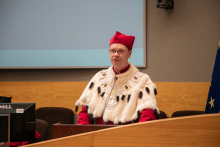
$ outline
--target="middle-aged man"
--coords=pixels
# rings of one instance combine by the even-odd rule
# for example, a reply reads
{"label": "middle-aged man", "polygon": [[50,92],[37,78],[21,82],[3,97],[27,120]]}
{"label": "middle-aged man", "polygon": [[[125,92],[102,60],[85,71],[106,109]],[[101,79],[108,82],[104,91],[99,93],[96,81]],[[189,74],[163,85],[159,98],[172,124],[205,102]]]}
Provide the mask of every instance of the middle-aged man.
{"label": "middle-aged man", "polygon": [[156,92],[156,87],[148,75],[141,72],[135,67],[128,60],[131,56],[132,52],[132,48],[135,38],[134,36],[129,36],[121,33],[117,31],[115,35],[110,39],[110,47],[109,52],[112,66],[107,69],[99,71],[90,81],[80,97],[76,103],[76,111],[78,110],[78,106],[82,104],[82,110],[79,114],[77,124],[104,124],[125,124],[133,122],[142,122],[156,119],[154,112],[159,113],[159,109],[158,109],[155,96]]}

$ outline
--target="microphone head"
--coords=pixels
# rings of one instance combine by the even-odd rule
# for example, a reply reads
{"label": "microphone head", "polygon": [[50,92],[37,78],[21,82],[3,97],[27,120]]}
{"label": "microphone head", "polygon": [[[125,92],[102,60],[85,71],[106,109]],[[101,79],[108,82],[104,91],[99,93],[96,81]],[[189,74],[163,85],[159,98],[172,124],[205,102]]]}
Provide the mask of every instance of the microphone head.
{"label": "microphone head", "polygon": [[115,75],[114,81],[117,81],[118,79],[117,75],[116,77]]}

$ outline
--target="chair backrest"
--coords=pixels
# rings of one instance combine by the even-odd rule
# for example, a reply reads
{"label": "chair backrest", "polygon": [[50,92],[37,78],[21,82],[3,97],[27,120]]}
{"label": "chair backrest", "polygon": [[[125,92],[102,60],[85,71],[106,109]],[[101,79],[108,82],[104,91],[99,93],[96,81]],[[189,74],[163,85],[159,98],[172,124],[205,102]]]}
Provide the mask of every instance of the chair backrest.
{"label": "chair backrest", "polygon": [[160,111],[159,118],[160,119],[162,119],[167,118],[166,113],[162,111]]}
{"label": "chair backrest", "polygon": [[45,121],[40,119],[36,119],[36,127],[35,127],[37,132],[41,135],[40,137],[36,139],[36,142],[44,141],[48,139],[47,138],[49,127],[48,123]]}
{"label": "chair backrest", "polygon": [[156,109],[152,110],[154,111],[154,115],[156,116],[156,119],[162,119],[167,118],[166,113],[162,111],[161,110],[159,114],[158,114]]}
{"label": "chair backrest", "polygon": [[41,119],[45,121],[49,124],[49,128],[47,138],[47,140],[52,139],[52,125],[57,123],[68,124],[73,124],[74,114],[72,110],[68,108],[58,107],[41,107],[36,110],[36,119]]}
{"label": "chair backrest", "polygon": [[170,116],[173,117],[187,116],[193,115],[206,114],[205,111],[190,110],[183,110],[181,111],[176,111]]}
{"label": "chair backrest", "polygon": [[12,97],[10,97],[0,96],[0,103],[11,103],[11,101]]}

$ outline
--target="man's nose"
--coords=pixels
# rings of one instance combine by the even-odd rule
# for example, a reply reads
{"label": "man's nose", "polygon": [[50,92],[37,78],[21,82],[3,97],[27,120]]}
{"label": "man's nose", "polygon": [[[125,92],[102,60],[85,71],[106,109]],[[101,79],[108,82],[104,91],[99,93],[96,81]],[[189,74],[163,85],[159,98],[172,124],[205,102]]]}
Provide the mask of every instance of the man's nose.
{"label": "man's nose", "polygon": [[118,51],[115,51],[114,55],[118,55],[119,57],[119,55]]}

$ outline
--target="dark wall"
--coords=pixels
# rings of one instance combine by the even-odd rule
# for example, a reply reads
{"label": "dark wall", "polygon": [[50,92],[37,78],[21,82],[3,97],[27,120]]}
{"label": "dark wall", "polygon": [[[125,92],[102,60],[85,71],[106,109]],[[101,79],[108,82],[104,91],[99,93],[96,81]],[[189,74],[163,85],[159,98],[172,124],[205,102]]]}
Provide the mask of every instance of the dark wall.
{"label": "dark wall", "polygon": [[[157,0],[147,0],[147,37],[146,41],[147,45],[147,68],[139,69],[149,75],[154,82],[210,82],[218,44],[220,37],[220,0],[175,0],[175,5],[173,10],[167,10],[156,8]],[[95,73],[101,69],[0,69],[0,81],[89,81]]]}

